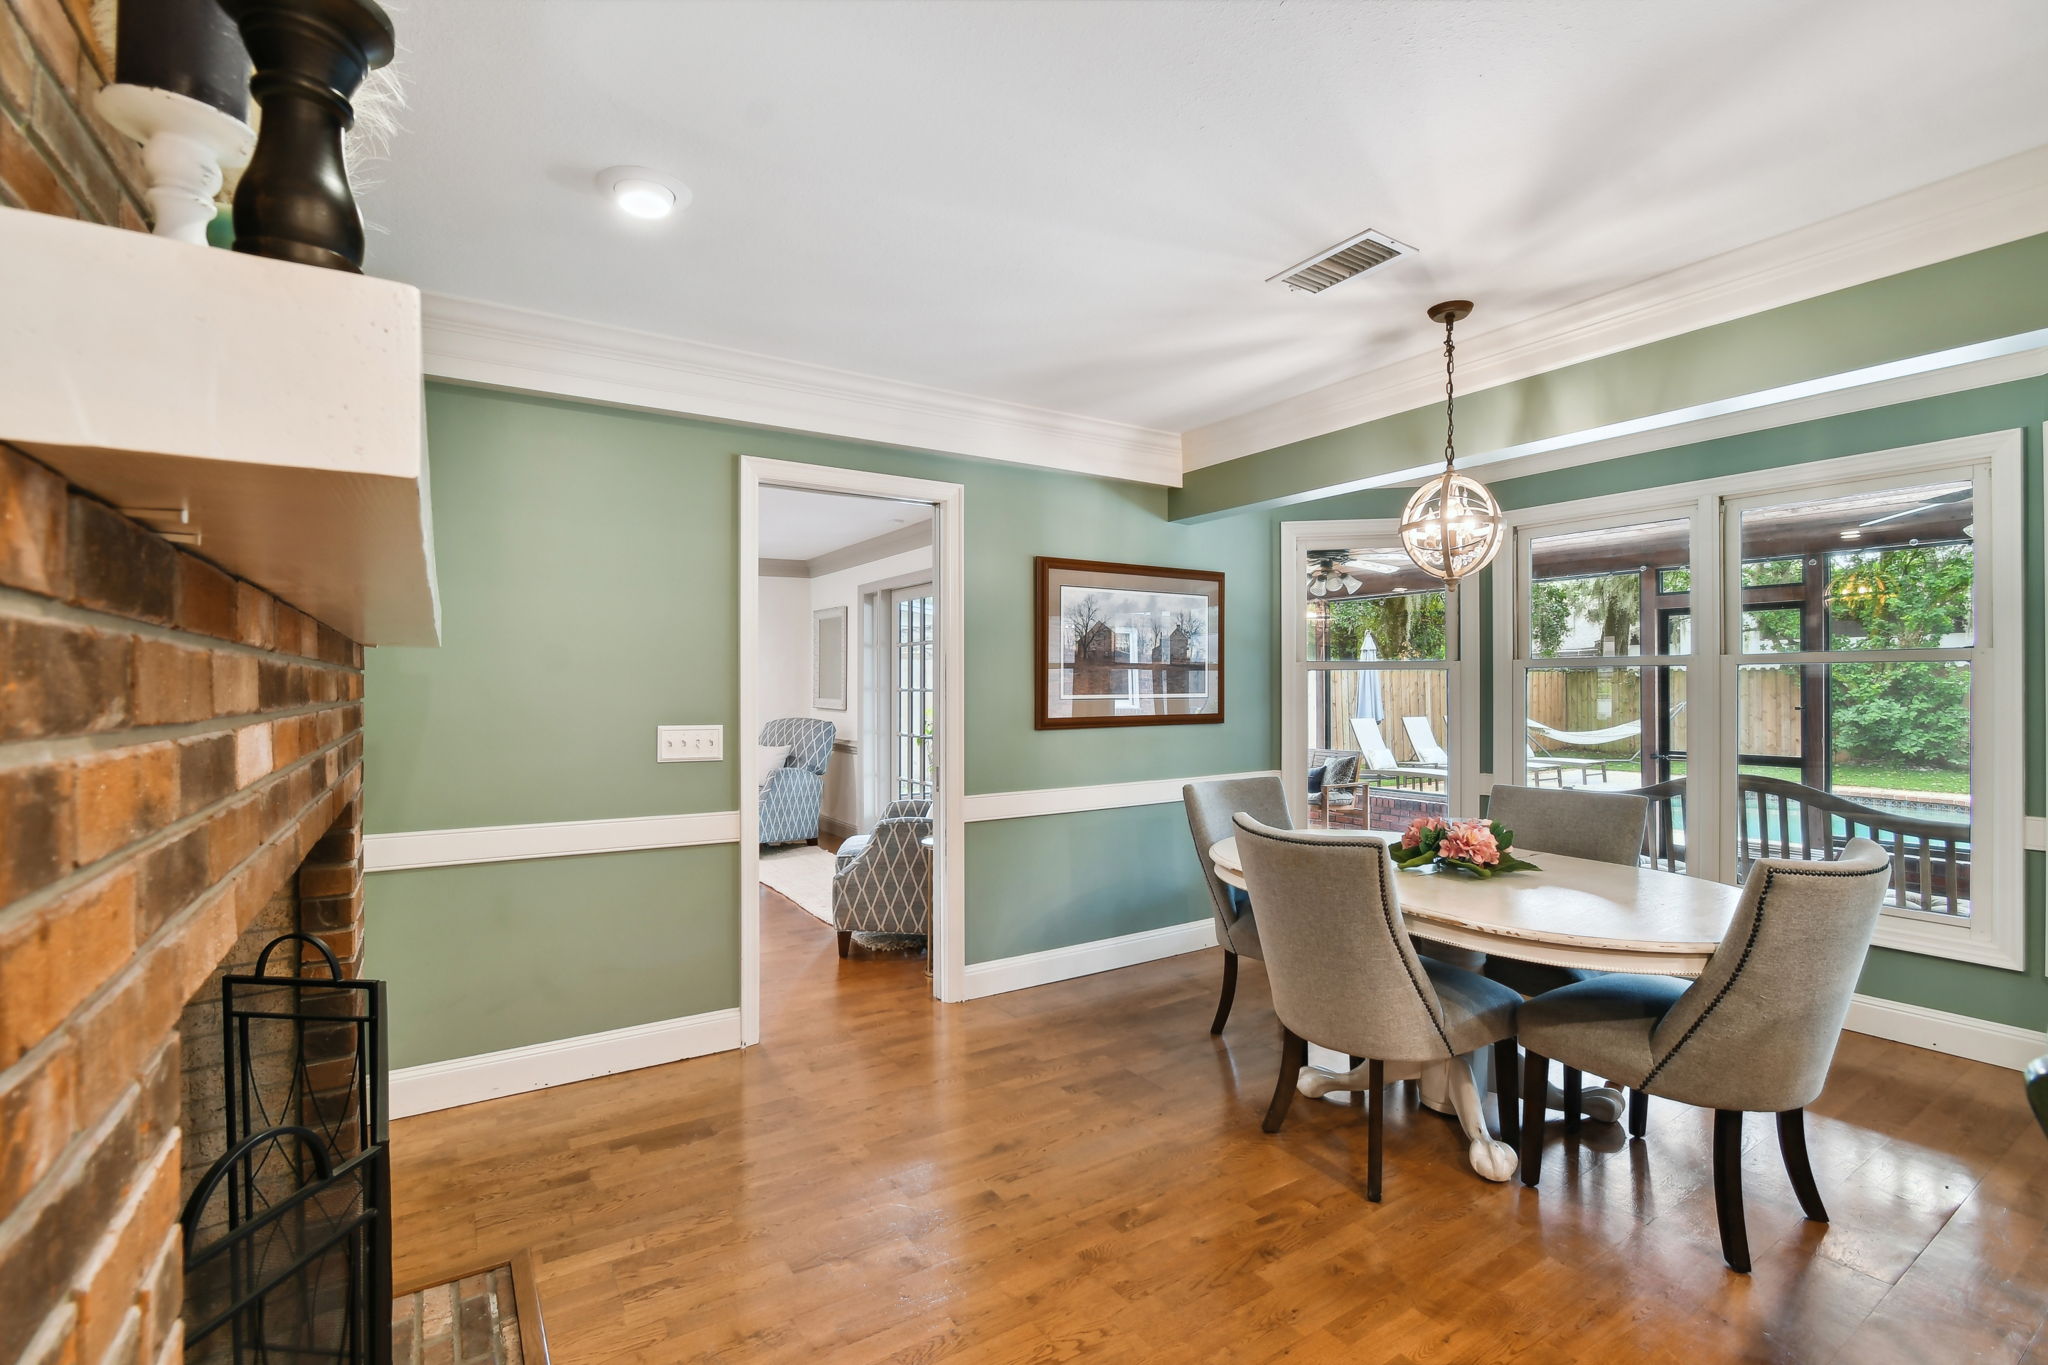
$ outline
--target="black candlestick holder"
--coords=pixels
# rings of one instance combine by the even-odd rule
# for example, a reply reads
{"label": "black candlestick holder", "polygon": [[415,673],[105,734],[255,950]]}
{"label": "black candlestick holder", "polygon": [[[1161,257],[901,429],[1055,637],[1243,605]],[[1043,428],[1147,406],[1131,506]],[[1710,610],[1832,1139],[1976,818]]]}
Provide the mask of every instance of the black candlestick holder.
{"label": "black candlestick holder", "polygon": [[263,113],[255,152],[236,189],[233,211],[237,251],[359,273],[364,253],[364,229],[347,177],[341,137],[354,121],[353,95],[369,72],[391,60],[396,48],[391,18],[372,0],[219,0],[237,23],[255,69],[249,88]]}

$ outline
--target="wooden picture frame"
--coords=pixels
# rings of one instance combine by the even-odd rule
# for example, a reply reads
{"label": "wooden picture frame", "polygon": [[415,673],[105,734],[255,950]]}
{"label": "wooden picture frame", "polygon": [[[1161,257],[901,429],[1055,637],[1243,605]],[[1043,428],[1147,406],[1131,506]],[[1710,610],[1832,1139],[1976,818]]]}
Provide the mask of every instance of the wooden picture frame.
{"label": "wooden picture frame", "polygon": [[1038,556],[1034,562],[1034,727],[1040,730],[1158,725],[1215,724],[1224,722],[1224,575],[1219,572]]}

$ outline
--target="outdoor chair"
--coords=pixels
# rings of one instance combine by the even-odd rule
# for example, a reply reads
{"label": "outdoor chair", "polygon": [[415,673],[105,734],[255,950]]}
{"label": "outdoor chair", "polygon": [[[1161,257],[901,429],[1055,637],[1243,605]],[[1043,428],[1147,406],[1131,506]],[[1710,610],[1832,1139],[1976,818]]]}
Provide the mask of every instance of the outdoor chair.
{"label": "outdoor chair", "polygon": [[1400,763],[1384,739],[1377,722],[1365,717],[1354,717],[1350,723],[1363,755],[1360,778],[1378,776],[1391,778],[1397,782],[1409,778],[1441,782],[1448,777],[1448,766],[1405,765]]}
{"label": "outdoor chair", "polygon": [[1429,718],[1425,716],[1407,716],[1402,719],[1404,728],[1418,761],[1423,764],[1448,770],[1450,763],[1449,755],[1436,738]]}
{"label": "outdoor chair", "polygon": [[1355,750],[1311,749],[1309,754],[1308,801],[1323,811],[1326,824],[1329,804],[1333,790],[1344,792],[1354,807],[1363,807],[1363,795],[1356,785],[1360,756]]}

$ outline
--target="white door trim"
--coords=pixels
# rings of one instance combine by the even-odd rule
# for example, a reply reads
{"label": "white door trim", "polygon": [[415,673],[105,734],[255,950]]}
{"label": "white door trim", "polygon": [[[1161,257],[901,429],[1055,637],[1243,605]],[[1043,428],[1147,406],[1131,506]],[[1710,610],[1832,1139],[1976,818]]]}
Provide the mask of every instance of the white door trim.
{"label": "white door trim", "polygon": [[[758,564],[760,489],[764,485],[931,503],[934,515],[934,577],[938,599],[939,659],[937,672],[939,793],[935,802],[933,988],[938,999],[951,1002],[965,999],[965,773],[964,590],[965,487],[961,485],[837,467],[741,456],[739,462],[737,570],[739,575],[739,734],[734,737],[736,752],[752,744],[762,722],[756,691],[758,671]],[[740,820],[741,1035],[744,1046],[760,1042],[759,805],[741,781]]]}

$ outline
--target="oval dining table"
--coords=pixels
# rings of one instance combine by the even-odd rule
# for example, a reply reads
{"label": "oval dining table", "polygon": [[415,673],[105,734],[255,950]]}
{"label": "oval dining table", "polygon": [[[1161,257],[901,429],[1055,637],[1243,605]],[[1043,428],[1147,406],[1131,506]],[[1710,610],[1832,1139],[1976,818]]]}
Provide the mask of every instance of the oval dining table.
{"label": "oval dining table", "polygon": [[[1740,888],[1648,867],[1615,864],[1516,849],[1539,868],[1484,878],[1433,868],[1399,873],[1395,891],[1412,934],[1459,949],[1557,966],[1696,979],[1728,928],[1740,896]],[[1455,1060],[1416,1068],[1426,1106],[1455,1113],[1465,1134],[1474,1171],[1489,1180],[1506,1181],[1516,1173],[1517,1154],[1488,1133],[1472,1054]],[[1298,1089],[1312,1097],[1354,1091],[1363,1083],[1365,1067],[1340,1072],[1312,1065],[1303,1069]],[[1214,844],[1208,854],[1223,882],[1247,891],[1234,837]],[[1593,1089],[1581,1100],[1612,1120],[1622,1111],[1619,1092]],[[1399,843],[1399,833],[1362,831],[1337,836]],[[1349,1060],[1323,1049],[1311,1050],[1347,1066]],[[1386,1079],[1405,1079],[1389,1068]]]}

